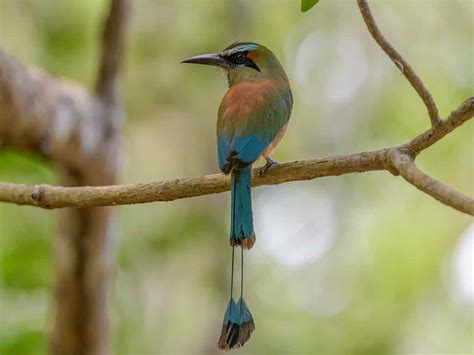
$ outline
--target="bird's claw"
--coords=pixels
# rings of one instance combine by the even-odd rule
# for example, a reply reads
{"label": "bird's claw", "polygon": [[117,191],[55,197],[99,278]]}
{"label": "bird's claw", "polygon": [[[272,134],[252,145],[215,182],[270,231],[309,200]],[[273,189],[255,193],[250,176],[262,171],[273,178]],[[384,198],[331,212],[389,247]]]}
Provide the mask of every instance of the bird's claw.
{"label": "bird's claw", "polygon": [[269,168],[274,165],[278,165],[279,164],[278,162],[274,160],[269,157],[266,157],[266,163],[262,168],[260,171],[260,177],[263,177],[266,173]]}

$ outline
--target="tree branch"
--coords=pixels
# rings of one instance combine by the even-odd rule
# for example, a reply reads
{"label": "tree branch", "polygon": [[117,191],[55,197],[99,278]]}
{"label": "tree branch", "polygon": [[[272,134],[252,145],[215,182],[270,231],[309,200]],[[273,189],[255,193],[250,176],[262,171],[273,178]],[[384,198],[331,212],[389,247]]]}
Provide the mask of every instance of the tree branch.
{"label": "tree branch", "polygon": [[474,96],[467,99],[459,106],[445,119],[440,121],[440,123],[418,136],[402,147],[410,150],[411,153],[415,156],[419,154],[423,150],[429,147],[444,137],[444,136],[463,124],[474,116]]}
{"label": "tree branch", "polygon": [[[72,81],[56,79],[41,71],[25,67],[5,52],[0,49],[0,146],[6,146],[35,152],[49,159],[58,166],[75,171],[83,176],[91,172],[91,176],[97,175],[92,173],[110,167],[110,170],[115,170],[114,160],[106,159],[112,155],[110,142],[117,139],[117,135],[113,129],[104,104],[82,87]],[[109,161],[106,167],[104,161]]]}
{"label": "tree branch", "polygon": [[[56,149],[42,150],[41,139],[48,135],[54,138],[59,135],[54,130],[55,125],[61,127],[61,120],[68,116],[55,112],[59,104],[50,98],[58,99],[53,95],[47,95],[49,90],[54,92],[71,84],[57,82],[43,74],[39,75],[22,67],[11,58],[0,52],[0,79],[8,79],[0,81],[0,95],[6,87],[6,100],[0,101],[0,139],[6,139],[8,144],[21,148],[32,148],[49,154],[53,160],[66,163],[70,160],[75,161],[74,154],[70,155],[64,152],[77,152],[66,145],[58,145]],[[229,190],[229,179],[223,175],[216,174],[198,177],[178,179],[145,184],[72,187],[56,187],[45,185],[31,186],[20,184],[0,183],[0,201],[46,208],[107,206],[172,200],[223,192]],[[429,147],[474,116],[474,97],[466,100],[444,120],[439,120],[437,124],[408,143],[391,148],[356,154],[283,164],[270,168],[264,177],[260,177],[260,169],[255,170],[253,186],[280,184],[284,182],[313,179],[321,177],[379,170],[386,170],[395,175],[399,174],[416,186],[425,186],[427,175],[420,181],[421,174],[413,174],[413,169],[393,158],[401,154],[415,157],[423,150]],[[378,29],[366,1],[358,0],[360,9],[369,30],[374,38],[389,56],[403,65],[403,73],[425,101],[432,102],[431,96],[422,83],[407,63],[385,39]],[[119,17],[123,20],[124,0],[113,0],[104,36],[103,65],[111,59],[113,67],[119,63],[120,51],[113,50],[109,53],[107,49],[111,42],[124,41],[114,36],[112,29],[118,26],[120,32],[121,25],[116,22]],[[26,107],[31,111],[31,97],[36,98],[35,102],[42,102],[52,114],[37,116],[27,110],[23,113],[21,110]],[[456,192],[455,201],[465,201],[462,205],[456,202],[447,204],[463,212],[473,214],[469,207],[472,200]],[[11,118],[20,116],[32,117],[22,126],[29,135],[16,134],[20,129],[7,130],[14,123]],[[421,189],[439,200],[450,201],[445,195],[450,192],[445,188],[440,196],[440,189]],[[86,161],[87,166],[78,165],[77,169],[97,169],[97,165],[91,164],[96,153],[77,160],[79,164]],[[99,81],[110,82],[115,80],[116,66],[114,70],[101,72]],[[23,90],[15,90],[15,84],[20,82],[30,89],[29,95],[22,95]],[[62,91],[62,99],[68,103],[79,101],[74,95],[68,96]],[[89,97],[85,102],[92,102],[95,107],[102,104]],[[54,125],[48,121],[53,116],[58,122]],[[426,105],[430,113],[430,107],[437,111],[433,101],[433,105]],[[78,123],[88,118],[81,116],[77,118]],[[94,121],[104,122],[99,116]],[[115,20],[111,18],[113,13],[118,16]],[[79,97],[87,97],[83,92]],[[409,181],[407,171],[411,171]],[[48,105],[56,108],[52,110]],[[40,129],[35,126],[39,123]]]}
{"label": "tree branch", "polygon": [[[105,186],[67,187],[57,187],[45,185],[32,186],[20,184],[0,183],[0,201],[46,208],[81,207],[133,204],[162,201],[167,201],[224,192],[229,190],[229,178],[221,174],[216,174],[197,177],[162,181],[153,183]],[[449,117],[408,143],[391,148],[343,156],[281,164],[270,168],[264,176],[260,176],[261,169],[254,169],[253,186],[272,185],[293,181],[307,180],[330,176],[336,176],[350,173],[383,170],[389,171],[395,175],[400,174],[409,182],[416,186],[425,184],[426,177],[420,180],[418,175],[411,175],[410,180],[406,177],[407,165],[401,165],[394,157],[409,154],[414,156],[436,142],[474,116],[474,98],[470,98],[453,111]],[[473,200],[456,192],[455,201],[464,201],[464,204],[444,202],[452,200],[446,197],[450,190],[444,189],[444,195],[440,195],[439,189],[432,189],[426,188],[422,190],[452,207],[469,214],[474,214],[473,210],[466,208]]]}
{"label": "tree branch", "polygon": [[432,126],[434,126],[438,124],[440,120],[437,107],[430,93],[413,69],[409,64],[402,56],[389,42],[384,36],[378,27],[372,14],[367,0],[357,0],[360,11],[364,21],[369,31],[373,38],[382,49],[391,59],[416,91],[424,103],[428,111]]}
{"label": "tree branch", "polygon": [[102,38],[102,50],[96,86],[96,92],[99,97],[105,101],[110,102],[117,100],[117,85],[120,66],[123,60],[126,32],[131,5],[129,0],[111,0],[109,14],[104,26]]}
{"label": "tree branch", "polygon": [[408,182],[420,190],[430,195],[439,201],[460,211],[474,216],[474,199],[467,197],[450,187],[438,181],[421,171],[416,165],[413,158],[408,154],[406,154],[398,150],[394,150],[391,156],[394,165],[402,177]]}
{"label": "tree branch", "polygon": [[[80,207],[116,205],[132,204],[161,201],[168,201],[229,191],[229,177],[222,174],[214,174],[197,177],[162,181],[154,183],[89,187],[57,187],[46,185],[31,186],[19,184],[0,183],[0,201],[15,203],[21,205],[31,205],[46,208]],[[306,180],[327,176],[335,176],[349,173],[379,170],[384,170],[384,164],[388,161],[385,150],[376,151],[332,158],[303,161],[283,164],[270,168],[264,176],[260,176],[261,169],[254,169],[253,186],[273,185],[291,181]]]}

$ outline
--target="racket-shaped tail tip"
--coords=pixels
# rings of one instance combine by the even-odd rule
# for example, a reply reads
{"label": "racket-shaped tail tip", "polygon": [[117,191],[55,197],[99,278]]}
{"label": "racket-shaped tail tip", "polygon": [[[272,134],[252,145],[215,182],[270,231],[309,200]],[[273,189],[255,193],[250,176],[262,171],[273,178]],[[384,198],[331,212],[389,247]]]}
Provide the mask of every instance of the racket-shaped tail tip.
{"label": "racket-shaped tail tip", "polygon": [[252,333],[255,329],[253,318],[248,307],[243,299],[241,299],[236,303],[233,298],[229,302],[224,318],[222,329],[218,343],[218,347],[223,350],[230,350],[234,348],[238,348],[242,346],[249,340]]}

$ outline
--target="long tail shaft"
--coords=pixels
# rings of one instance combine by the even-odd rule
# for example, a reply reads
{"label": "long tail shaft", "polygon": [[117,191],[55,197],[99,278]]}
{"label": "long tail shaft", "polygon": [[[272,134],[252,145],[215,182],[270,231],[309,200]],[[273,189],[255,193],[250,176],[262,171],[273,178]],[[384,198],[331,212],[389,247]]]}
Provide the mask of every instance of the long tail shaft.
{"label": "long tail shaft", "polygon": [[231,174],[231,220],[230,243],[233,246],[240,246],[244,249],[249,249],[253,247],[256,238],[255,236],[253,224],[253,217],[251,197],[251,190],[252,168],[250,166],[242,170],[233,170]]}

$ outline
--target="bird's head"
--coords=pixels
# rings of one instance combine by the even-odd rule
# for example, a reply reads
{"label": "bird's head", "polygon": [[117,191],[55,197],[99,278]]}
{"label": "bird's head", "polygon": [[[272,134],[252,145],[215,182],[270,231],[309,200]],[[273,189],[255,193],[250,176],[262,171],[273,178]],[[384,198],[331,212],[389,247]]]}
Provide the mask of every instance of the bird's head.
{"label": "bird's head", "polygon": [[271,50],[260,44],[249,42],[235,42],[227,47],[220,53],[205,54],[189,57],[180,63],[188,63],[210,65],[222,68],[227,72],[229,87],[243,81],[256,80],[267,78],[281,81],[288,83],[287,77],[281,65],[276,57]]}

